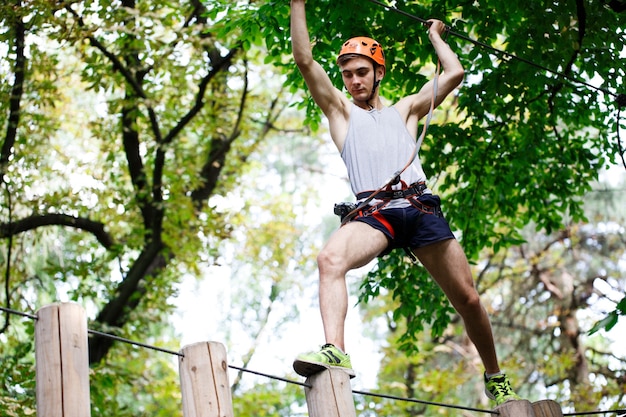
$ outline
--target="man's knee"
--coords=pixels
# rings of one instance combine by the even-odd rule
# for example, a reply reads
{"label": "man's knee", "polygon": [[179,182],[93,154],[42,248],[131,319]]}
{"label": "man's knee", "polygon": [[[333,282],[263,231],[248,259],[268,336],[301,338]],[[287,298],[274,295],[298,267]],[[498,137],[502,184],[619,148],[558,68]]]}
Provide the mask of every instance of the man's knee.
{"label": "man's knee", "polygon": [[476,315],[483,307],[478,293],[473,287],[457,293],[454,300],[451,301],[456,310],[463,316],[468,315]]}
{"label": "man's knee", "polygon": [[317,255],[317,264],[321,274],[331,271],[337,271],[345,269],[343,265],[344,261],[340,255],[333,251],[328,249],[329,248],[325,248]]}

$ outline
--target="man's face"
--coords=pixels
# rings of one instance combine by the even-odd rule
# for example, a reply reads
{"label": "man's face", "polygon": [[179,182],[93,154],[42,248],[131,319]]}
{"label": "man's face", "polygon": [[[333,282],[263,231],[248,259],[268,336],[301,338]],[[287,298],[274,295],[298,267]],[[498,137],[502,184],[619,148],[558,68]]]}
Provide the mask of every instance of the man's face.
{"label": "man's face", "polygon": [[344,84],[353,99],[360,101],[367,101],[370,97],[375,79],[380,80],[384,74],[384,70],[381,66],[377,70],[379,73],[374,76],[374,65],[370,59],[363,57],[355,57],[346,62],[340,67]]}

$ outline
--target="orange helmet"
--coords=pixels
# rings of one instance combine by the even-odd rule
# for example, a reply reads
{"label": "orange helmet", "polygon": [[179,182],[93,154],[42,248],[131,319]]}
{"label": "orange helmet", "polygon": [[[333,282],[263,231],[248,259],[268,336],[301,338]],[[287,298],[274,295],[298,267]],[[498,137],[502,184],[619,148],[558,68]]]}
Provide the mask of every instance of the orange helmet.
{"label": "orange helmet", "polygon": [[373,39],[366,37],[355,37],[346,41],[343,45],[337,58],[347,54],[356,54],[368,57],[375,61],[379,65],[385,66],[385,60],[383,50],[380,44]]}

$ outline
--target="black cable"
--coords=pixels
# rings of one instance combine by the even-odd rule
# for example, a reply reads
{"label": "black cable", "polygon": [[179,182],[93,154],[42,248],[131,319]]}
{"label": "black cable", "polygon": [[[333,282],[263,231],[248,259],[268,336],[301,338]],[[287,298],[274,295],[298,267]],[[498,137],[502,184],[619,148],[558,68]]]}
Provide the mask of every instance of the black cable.
{"label": "black cable", "polygon": [[308,388],[312,388],[312,385],[276,376],[256,371],[251,370],[246,368],[234,366],[235,365],[228,365],[229,368],[241,371],[242,372],[254,374],[260,376],[293,384],[302,386]]}
{"label": "black cable", "polygon": [[[498,411],[461,406],[403,397],[357,390],[351,390],[355,394],[362,395],[422,404],[462,410],[478,412],[499,415]],[[106,333],[88,329],[88,333],[108,338],[125,343],[181,357],[185,357],[182,353],[135,341]],[[228,365],[229,368],[252,374],[293,384],[302,386],[308,388],[313,388],[310,384],[300,382],[236,366],[232,365]],[[620,416],[626,415],[626,409],[616,409],[618,410],[597,411],[562,414],[565,416],[590,415],[598,414],[619,413]],[[0,311],[36,320],[38,319],[37,315],[18,311],[0,306]]]}
{"label": "black cable", "polygon": [[487,410],[475,408],[453,405],[422,400],[411,398],[407,398],[390,395],[382,394],[378,394],[369,392],[354,390],[353,391],[354,394],[358,394],[396,400],[408,402],[418,403],[426,405],[438,406],[441,407],[458,409],[462,410],[478,412],[499,415],[500,413],[494,410]]}
{"label": "black cable", "polygon": [[175,356],[184,357],[184,354],[172,350],[166,349],[143,343],[135,341],[114,335],[94,330],[88,329],[88,333],[94,335],[133,345],[157,351],[170,354]]}
{"label": "black cable", "polygon": [[[551,69],[528,59],[520,57],[514,54],[492,47],[492,46],[469,37],[449,29],[450,34],[481,47],[488,49],[498,54],[508,58],[517,60],[545,71],[566,79],[572,82],[584,85],[590,88],[615,97],[619,101],[626,102],[626,94],[617,94],[603,88],[595,86],[589,83],[557,71]],[[368,0],[370,2],[400,14],[424,24],[428,24],[428,21],[409,13],[383,3],[377,0]]]}
{"label": "black cable", "polygon": [[626,415],[626,409],[615,409],[617,410],[597,411],[581,412],[563,413],[563,416],[573,416],[592,415],[603,414],[616,413],[620,416]]}
{"label": "black cable", "polygon": [[29,318],[32,319],[37,320],[38,318],[36,315],[18,311],[13,309],[0,306],[0,311],[6,312],[7,313],[16,315]]}

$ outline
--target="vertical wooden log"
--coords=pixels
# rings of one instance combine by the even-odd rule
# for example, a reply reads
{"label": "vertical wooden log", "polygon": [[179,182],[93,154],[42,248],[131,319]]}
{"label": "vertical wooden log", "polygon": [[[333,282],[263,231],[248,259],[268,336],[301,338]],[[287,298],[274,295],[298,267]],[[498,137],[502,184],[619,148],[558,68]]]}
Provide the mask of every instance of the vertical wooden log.
{"label": "vertical wooden log", "polygon": [[496,407],[494,410],[499,412],[501,417],[535,417],[532,405],[528,400],[515,400],[513,401],[509,401]]}
{"label": "vertical wooden log", "polygon": [[226,350],[222,344],[215,342],[201,342],[183,347],[181,351],[182,355],[179,359],[179,365],[184,417],[233,417],[232,399],[228,377],[228,368]]}
{"label": "vertical wooden log", "polygon": [[563,417],[562,409],[558,403],[554,401],[550,400],[542,400],[533,403],[532,406],[534,411],[535,417]]}
{"label": "vertical wooden log", "polygon": [[90,417],[90,405],[87,320],[84,309],[76,303],[61,303],[45,306],[38,311],[35,327],[36,357],[36,388],[37,416],[42,417]]}
{"label": "vertical wooden log", "polygon": [[307,378],[306,383],[312,386],[310,388],[306,387],[305,391],[309,417],[356,417],[356,414],[350,381],[350,376],[345,371],[338,369],[330,368]]}

